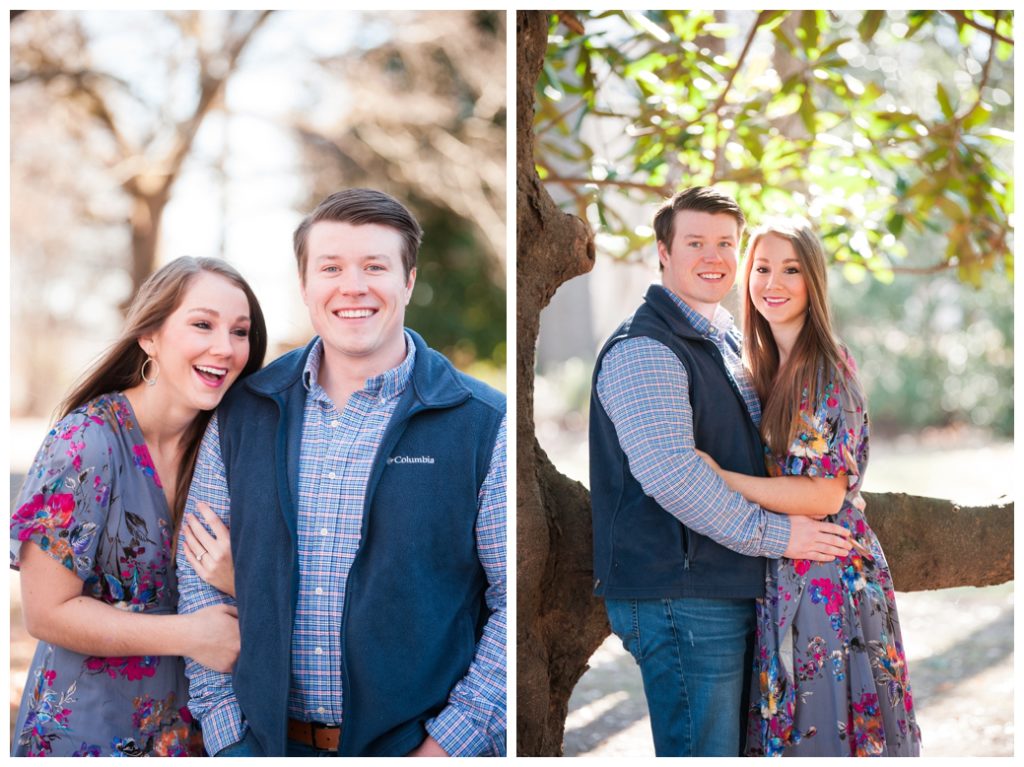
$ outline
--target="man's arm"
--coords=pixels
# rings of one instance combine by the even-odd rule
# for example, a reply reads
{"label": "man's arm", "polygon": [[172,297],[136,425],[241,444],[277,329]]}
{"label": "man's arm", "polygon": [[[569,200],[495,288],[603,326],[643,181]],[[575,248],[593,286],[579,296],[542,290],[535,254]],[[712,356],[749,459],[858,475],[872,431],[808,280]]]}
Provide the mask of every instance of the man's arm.
{"label": "man's arm", "polygon": [[491,613],[476,649],[476,654],[465,677],[459,681],[451,691],[447,705],[437,717],[427,723],[428,738],[421,748],[437,745],[450,756],[503,755],[506,748],[506,654],[507,632],[506,591],[506,549],[507,423],[503,417],[496,440],[488,472],[480,491],[476,532],[478,554],[489,584],[485,597],[487,606]]}
{"label": "man's arm", "polygon": [[[225,748],[242,740],[247,729],[234,693],[230,674],[216,672],[186,656],[186,673],[190,683],[189,710],[201,722],[206,750],[213,755]],[[218,420],[216,414],[211,420],[200,447],[184,515],[192,515],[201,520],[196,503],[203,501],[210,505],[224,523],[229,524],[230,504],[224,467],[220,449]],[[181,526],[176,554],[179,594],[178,612],[184,615],[214,604],[235,604],[234,600],[201,579],[185,557],[184,525]]]}
{"label": "man's arm", "polygon": [[598,398],[611,419],[634,476],[647,494],[686,526],[743,555],[830,560],[849,549],[836,548],[837,536],[846,534],[839,526],[775,514],[747,501],[731,489],[696,453],[687,373],[681,362],[667,347],[649,338],[633,338],[620,342],[604,357],[596,386]]}

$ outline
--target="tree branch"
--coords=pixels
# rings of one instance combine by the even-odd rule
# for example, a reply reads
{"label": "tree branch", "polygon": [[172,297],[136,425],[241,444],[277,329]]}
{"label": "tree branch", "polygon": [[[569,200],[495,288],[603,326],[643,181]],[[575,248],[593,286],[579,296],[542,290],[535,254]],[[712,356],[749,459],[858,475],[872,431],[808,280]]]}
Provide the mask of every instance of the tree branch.
{"label": "tree branch", "polygon": [[639,189],[664,196],[672,194],[672,187],[668,185],[662,185],[656,186],[644,183],[613,179],[605,179],[599,180],[580,177],[563,177],[550,175],[544,179],[544,184],[557,183],[566,186],[580,186],[584,185],[611,186]]}
{"label": "tree branch", "polygon": [[964,11],[956,10],[943,10],[942,12],[950,16],[962,24],[965,24],[985,33],[995,40],[1003,42],[1013,46],[1014,41],[997,32],[994,28],[990,28],[983,25],[967,16]]}
{"label": "tree branch", "polygon": [[726,97],[732,86],[736,76],[741,68],[763,19],[768,15],[769,11],[760,11],[748,35],[743,48],[724,88],[722,92],[710,110],[712,114],[717,114],[719,110],[725,103]]}

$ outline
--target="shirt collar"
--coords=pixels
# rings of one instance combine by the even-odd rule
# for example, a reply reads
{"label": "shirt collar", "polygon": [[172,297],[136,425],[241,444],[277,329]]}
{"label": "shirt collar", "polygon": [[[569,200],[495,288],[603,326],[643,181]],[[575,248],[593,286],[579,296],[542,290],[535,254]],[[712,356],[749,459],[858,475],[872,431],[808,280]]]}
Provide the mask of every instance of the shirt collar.
{"label": "shirt collar", "polygon": [[[407,331],[404,335],[406,350],[406,356],[399,365],[376,376],[367,379],[362,390],[384,400],[396,397],[404,391],[410,380],[415,363],[416,351],[415,344]],[[318,382],[319,372],[323,356],[323,340],[318,338],[309,353],[303,371],[303,383],[308,392],[318,397],[327,397]]]}
{"label": "shirt collar", "polygon": [[679,308],[692,327],[701,334],[708,335],[728,334],[734,329],[735,325],[733,316],[719,304],[716,308],[714,315],[710,320],[685,302],[670,290],[661,286]]}

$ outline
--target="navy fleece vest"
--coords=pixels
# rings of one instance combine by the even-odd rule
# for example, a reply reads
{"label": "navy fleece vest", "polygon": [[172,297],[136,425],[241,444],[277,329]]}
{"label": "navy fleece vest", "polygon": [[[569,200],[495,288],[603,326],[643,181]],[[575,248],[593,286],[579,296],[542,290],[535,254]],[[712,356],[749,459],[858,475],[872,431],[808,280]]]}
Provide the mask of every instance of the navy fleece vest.
{"label": "navy fleece vest", "polygon": [[663,287],[652,285],[639,309],[616,330],[602,349],[595,364],[590,416],[590,468],[594,540],[595,594],[608,598],[743,598],[764,596],[764,559],[743,556],[684,526],[645,492],[631,471],[613,425],[596,394],[596,381],[604,357],[614,345],[628,338],[648,337],[664,345],[677,356],[687,372],[696,447],[710,454],[723,468],[751,475],[766,475],[760,435],[727,372],[722,356],[713,342],[694,330]]}
{"label": "navy fleece vest", "polygon": [[[505,406],[503,395],[455,370],[443,356],[429,348],[417,334],[409,331],[417,348],[412,377],[385,431],[368,484],[360,546],[349,575],[342,621],[344,714],[339,755],[402,756],[426,738],[424,723],[445,707],[450,690],[467,672],[489,613],[483,598],[487,583],[476,549],[475,529],[479,491],[486,475]],[[242,712],[266,755],[285,755],[291,640],[298,584],[296,530],[298,465],[306,391],[301,375],[311,346],[289,353],[233,388],[218,410],[222,450],[231,500],[231,534],[242,645],[232,680]]]}

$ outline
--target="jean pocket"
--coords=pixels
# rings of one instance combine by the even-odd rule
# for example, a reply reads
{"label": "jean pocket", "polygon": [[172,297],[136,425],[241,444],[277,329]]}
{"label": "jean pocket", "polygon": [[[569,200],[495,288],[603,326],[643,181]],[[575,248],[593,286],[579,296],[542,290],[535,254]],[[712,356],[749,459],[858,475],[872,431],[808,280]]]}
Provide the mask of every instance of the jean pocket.
{"label": "jean pocket", "polygon": [[639,624],[636,600],[606,600],[606,607],[612,631],[619,637],[625,650],[631,654],[638,663],[643,659],[640,651]]}

